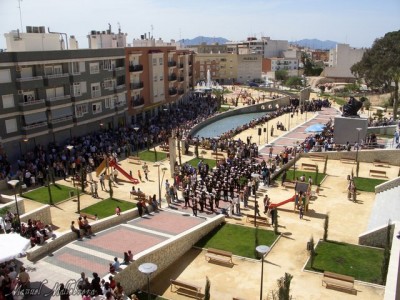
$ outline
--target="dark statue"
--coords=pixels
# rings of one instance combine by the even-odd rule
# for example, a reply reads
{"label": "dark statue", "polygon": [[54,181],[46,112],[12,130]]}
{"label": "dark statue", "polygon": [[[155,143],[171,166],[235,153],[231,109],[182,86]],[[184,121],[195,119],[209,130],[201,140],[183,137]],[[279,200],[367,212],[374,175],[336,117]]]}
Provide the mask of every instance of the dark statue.
{"label": "dark statue", "polygon": [[361,98],[360,101],[356,100],[354,97],[350,97],[350,98],[347,103],[343,106],[342,115],[344,117],[359,117],[359,115],[357,113],[361,108],[365,99]]}

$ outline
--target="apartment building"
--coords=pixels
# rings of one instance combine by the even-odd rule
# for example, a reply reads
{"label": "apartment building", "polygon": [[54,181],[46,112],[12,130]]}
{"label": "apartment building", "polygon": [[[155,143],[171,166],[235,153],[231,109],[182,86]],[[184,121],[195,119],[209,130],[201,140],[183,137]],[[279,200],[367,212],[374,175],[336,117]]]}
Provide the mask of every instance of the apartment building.
{"label": "apartment building", "polygon": [[205,81],[207,80],[207,70],[210,70],[211,79],[221,84],[231,84],[237,81],[237,76],[238,64],[237,55],[228,53],[217,53],[213,54],[207,53],[196,53],[194,57],[194,82]]}
{"label": "apartment building", "polygon": [[127,92],[128,106],[128,111],[132,118],[133,123],[141,120],[150,118],[154,116],[166,105],[180,101],[185,97],[193,86],[193,56],[192,52],[185,50],[178,50],[174,47],[168,46],[150,46],[148,47],[131,47],[125,48],[126,63],[127,67],[126,74],[128,88]]}
{"label": "apartment building", "polygon": [[227,50],[229,53],[242,54],[261,54],[264,58],[279,57],[283,57],[283,52],[289,49],[289,45],[288,41],[282,40],[271,40],[270,37],[261,37],[261,39],[257,39],[256,37],[250,37],[246,39],[248,40],[237,42],[231,42],[227,43]]}

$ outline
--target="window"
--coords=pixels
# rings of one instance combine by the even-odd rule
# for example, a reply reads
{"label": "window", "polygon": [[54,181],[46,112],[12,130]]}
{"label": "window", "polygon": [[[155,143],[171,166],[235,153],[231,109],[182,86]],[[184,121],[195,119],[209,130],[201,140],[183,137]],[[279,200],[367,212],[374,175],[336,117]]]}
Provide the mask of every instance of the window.
{"label": "window", "polygon": [[45,76],[52,75],[53,75],[53,66],[45,66],[44,68]]}
{"label": "window", "polygon": [[14,99],[14,95],[13,94],[9,94],[7,95],[3,95],[2,98],[2,105],[4,109],[9,108],[15,107]]}
{"label": "window", "polygon": [[53,74],[60,74],[64,73],[62,71],[62,66],[60,65],[55,65],[53,69]]}
{"label": "window", "polygon": [[90,63],[90,74],[98,74],[99,72],[99,63],[97,62],[95,63]]}
{"label": "window", "polygon": [[87,103],[85,104],[80,104],[75,106],[75,115],[77,118],[82,117],[86,114],[88,113],[88,105]]}
{"label": "window", "polygon": [[155,58],[152,59],[153,66],[156,66],[157,64],[157,59]]}
{"label": "window", "polygon": [[92,103],[92,112],[93,114],[97,114],[102,112],[102,105],[101,105],[102,103],[100,102],[96,102],[98,103]]}
{"label": "window", "polygon": [[104,87],[102,88],[109,89],[114,89],[116,86],[116,80],[111,78],[106,78],[108,79],[105,79],[102,86]]}
{"label": "window", "polygon": [[7,83],[11,82],[11,76],[10,69],[2,69],[4,70],[0,70],[0,83]]}
{"label": "window", "polygon": [[158,81],[158,76],[156,74],[153,79],[155,83],[156,82]]}
{"label": "window", "polygon": [[101,95],[100,83],[92,83],[91,86],[91,97],[93,98],[100,97]]}
{"label": "window", "polygon": [[112,70],[111,67],[111,60],[104,60],[103,63],[103,69],[106,70]]}
{"label": "window", "polygon": [[115,97],[109,97],[105,98],[105,108],[112,109],[115,107]]}
{"label": "window", "polygon": [[158,90],[155,86],[153,90],[153,95],[154,97],[158,97]]}
{"label": "window", "polygon": [[79,62],[72,62],[71,65],[71,73],[74,74],[80,74]]}
{"label": "window", "polygon": [[159,58],[159,65],[163,65],[163,58]]}
{"label": "window", "polygon": [[81,83],[73,83],[72,90],[72,96],[81,96],[82,94],[81,87]]}
{"label": "window", "polygon": [[161,81],[165,80],[163,79],[163,75],[160,75],[159,78],[160,82]]}
{"label": "window", "polygon": [[18,128],[17,127],[17,122],[15,118],[13,119],[11,119],[5,120],[6,133],[11,133],[16,132]]}

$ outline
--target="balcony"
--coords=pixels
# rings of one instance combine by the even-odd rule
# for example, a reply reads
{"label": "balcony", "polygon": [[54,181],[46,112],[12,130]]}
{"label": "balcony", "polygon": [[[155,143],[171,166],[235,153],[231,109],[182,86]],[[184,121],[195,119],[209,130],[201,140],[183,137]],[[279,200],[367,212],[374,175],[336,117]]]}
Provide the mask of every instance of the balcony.
{"label": "balcony", "polygon": [[121,67],[116,67],[113,71],[113,75],[116,77],[117,76],[126,74],[125,73],[125,67],[123,66],[119,66]]}
{"label": "balcony", "polygon": [[143,106],[144,104],[144,98],[142,97],[136,97],[138,98],[133,98],[131,99],[131,103],[132,107],[136,107]]}
{"label": "balcony", "polygon": [[130,65],[129,68],[129,72],[139,72],[143,71],[143,65],[137,64],[139,65]]}
{"label": "balcony", "polygon": [[44,108],[45,99],[36,99],[35,100],[31,100],[26,102],[19,102],[20,109],[23,111],[28,111],[37,109]]}
{"label": "balcony", "polygon": [[123,89],[125,89],[126,85],[124,84],[120,84],[116,86],[116,90],[119,91]]}
{"label": "balcony", "polygon": [[33,89],[37,88],[41,88],[44,86],[43,77],[41,76],[34,76],[36,77],[32,77],[18,78],[16,79],[16,83],[17,89],[22,90]]}
{"label": "balcony", "polygon": [[179,66],[180,69],[183,69],[184,68],[184,64],[182,63],[180,63]]}
{"label": "balcony", "polygon": [[191,77],[192,76],[192,72],[189,72],[189,76]]}
{"label": "balcony", "polygon": [[183,95],[184,93],[184,89],[178,89],[178,93],[179,95]]}
{"label": "balcony", "polygon": [[142,89],[144,85],[143,86],[143,82],[140,82],[136,83],[130,83],[130,89],[133,90]]}
{"label": "balcony", "polygon": [[177,79],[177,78],[176,74],[172,74],[168,76],[168,81],[176,81]]}
{"label": "balcony", "polygon": [[44,78],[44,84],[47,86],[59,86],[70,83],[70,75],[67,73],[60,73],[62,74],[58,74],[46,75]]}
{"label": "balcony", "polygon": [[42,121],[44,122],[40,122],[24,126],[22,128],[21,134],[26,134],[24,135],[37,133],[39,132],[48,131],[48,125],[47,121]]}
{"label": "balcony", "polygon": [[168,61],[168,67],[176,67],[177,65],[176,61],[170,60],[172,61]]}
{"label": "balcony", "polygon": [[60,105],[67,104],[71,102],[71,96],[69,95],[62,95],[60,96],[52,97],[46,100],[46,105],[50,107]]}
{"label": "balcony", "polygon": [[101,97],[101,91],[99,90],[93,90],[95,91],[91,91],[91,98],[96,98]]}
{"label": "balcony", "polygon": [[183,82],[184,81],[184,77],[182,76],[180,76],[179,79],[180,82]]}
{"label": "balcony", "polygon": [[169,90],[169,94],[170,96],[174,96],[177,95],[177,91],[178,92],[176,88],[170,88]]}
{"label": "balcony", "polygon": [[62,127],[68,125],[69,125],[73,126],[73,122],[70,122],[73,120],[73,116],[71,114],[70,116],[66,116],[55,119],[54,119],[50,122],[49,123],[49,128],[53,129],[58,127]]}
{"label": "balcony", "polygon": [[189,66],[193,65],[192,64],[192,61],[190,59],[188,62]]}

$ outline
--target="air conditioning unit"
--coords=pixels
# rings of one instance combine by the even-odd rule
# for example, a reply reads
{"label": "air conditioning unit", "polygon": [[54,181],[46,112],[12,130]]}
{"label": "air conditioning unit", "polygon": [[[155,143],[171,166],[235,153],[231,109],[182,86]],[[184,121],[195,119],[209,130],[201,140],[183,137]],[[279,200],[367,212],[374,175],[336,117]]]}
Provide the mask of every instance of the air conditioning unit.
{"label": "air conditioning unit", "polygon": [[23,95],[23,90],[18,90],[18,95]]}

